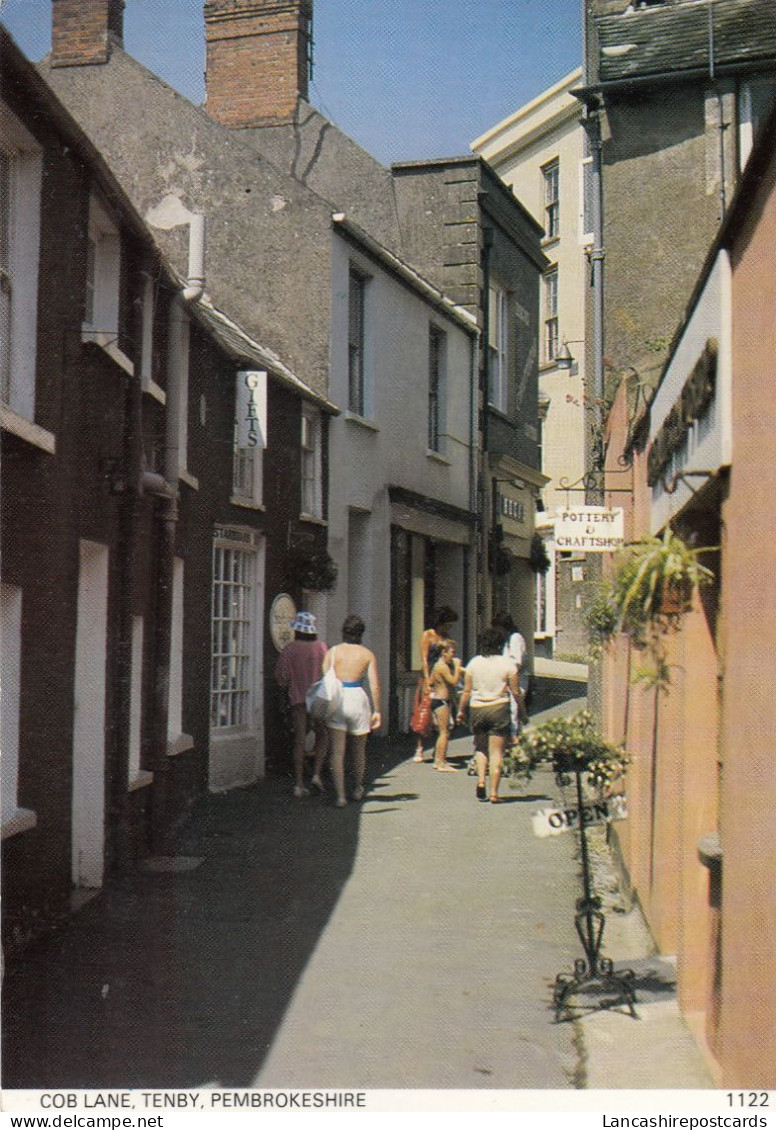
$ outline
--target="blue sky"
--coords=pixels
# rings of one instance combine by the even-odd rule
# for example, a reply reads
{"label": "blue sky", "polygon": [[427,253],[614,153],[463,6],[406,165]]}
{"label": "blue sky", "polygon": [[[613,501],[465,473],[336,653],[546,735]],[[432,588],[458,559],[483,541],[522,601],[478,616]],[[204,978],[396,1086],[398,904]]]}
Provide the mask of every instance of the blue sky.
{"label": "blue sky", "polygon": [[[579,65],[581,54],[581,0],[314,0],[315,65],[310,100],[359,143],[384,162],[466,154],[472,140]],[[125,49],[193,102],[203,102],[205,61],[202,0],[127,0],[125,15]],[[50,49],[50,0],[0,0],[0,17],[30,59],[38,60]]]}

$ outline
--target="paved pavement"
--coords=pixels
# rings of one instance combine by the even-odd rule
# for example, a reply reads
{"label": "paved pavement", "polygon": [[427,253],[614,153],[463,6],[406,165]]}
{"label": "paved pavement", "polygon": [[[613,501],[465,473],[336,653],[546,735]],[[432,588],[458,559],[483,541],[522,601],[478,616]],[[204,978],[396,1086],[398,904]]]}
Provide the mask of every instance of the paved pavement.
{"label": "paved pavement", "polygon": [[532,834],[530,812],[556,795],[553,778],[544,771],[520,792],[503,783],[504,804],[476,802],[473,781],[465,772],[471,741],[466,736],[451,745],[460,773],[441,774],[411,760],[411,742],[372,742],[367,800],[336,810],[331,794],[294,801],[287,778],[274,777],[250,788],[207,798],[198,807],[173,856],[149,860],[140,872],[120,877],[65,927],[9,966],[3,989],[3,1088],[83,1088],[326,1087],[456,1089],[686,1088],[712,1085],[674,1001],[670,967],[652,956],[649,939],[630,914],[609,914],[605,952],[637,973],[638,1020],[616,1009],[557,1024],[551,1002],[555,974],[570,970],[581,949],[573,929],[574,904],[580,892],[576,845],[570,834],[539,840]]}

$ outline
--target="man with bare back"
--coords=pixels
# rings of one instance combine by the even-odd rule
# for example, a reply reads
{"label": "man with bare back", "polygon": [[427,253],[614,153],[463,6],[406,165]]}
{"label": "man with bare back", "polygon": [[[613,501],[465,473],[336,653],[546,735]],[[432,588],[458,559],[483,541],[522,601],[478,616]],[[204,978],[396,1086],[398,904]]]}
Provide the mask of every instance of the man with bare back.
{"label": "man with bare back", "polygon": [[346,745],[351,747],[355,785],[352,798],[357,801],[363,799],[366,758],[366,741],[370,732],[380,728],[380,684],[375,655],[361,644],[366,625],[359,616],[349,615],[342,626],[343,642],[330,649],[324,658],[323,667],[324,674],[333,664],[335,673],[342,684],[342,702],[326,722],[330,732],[331,771],[336,791],[336,807],[344,807],[347,803],[345,792],[345,764]]}

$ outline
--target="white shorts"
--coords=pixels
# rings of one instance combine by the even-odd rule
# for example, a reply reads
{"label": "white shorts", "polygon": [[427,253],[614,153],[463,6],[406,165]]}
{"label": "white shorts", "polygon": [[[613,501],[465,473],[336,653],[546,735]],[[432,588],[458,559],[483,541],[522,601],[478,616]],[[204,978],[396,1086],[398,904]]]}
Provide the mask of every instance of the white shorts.
{"label": "white shorts", "polygon": [[343,686],[342,691],[342,701],[338,709],[328,718],[326,723],[329,728],[347,733],[356,736],[361,736],[369,734],[371,730],[371,704],[366,692],[362,686],[351,687]]}

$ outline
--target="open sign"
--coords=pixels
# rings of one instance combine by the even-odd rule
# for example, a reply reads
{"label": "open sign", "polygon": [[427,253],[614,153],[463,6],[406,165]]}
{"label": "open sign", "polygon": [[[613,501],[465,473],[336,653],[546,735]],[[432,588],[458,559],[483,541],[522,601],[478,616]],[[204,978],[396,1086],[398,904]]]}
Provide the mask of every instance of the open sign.
{"label": "open sign", "polygon": [[578,829],[581,823],[584,827],[606,824],[611,821],[626,819],[628,815],[626,796],[620,794],[601,800],[593,801],[581,807],[575,806],[542,809],[532,815],[533,832],[537,837],[542,838]]}

